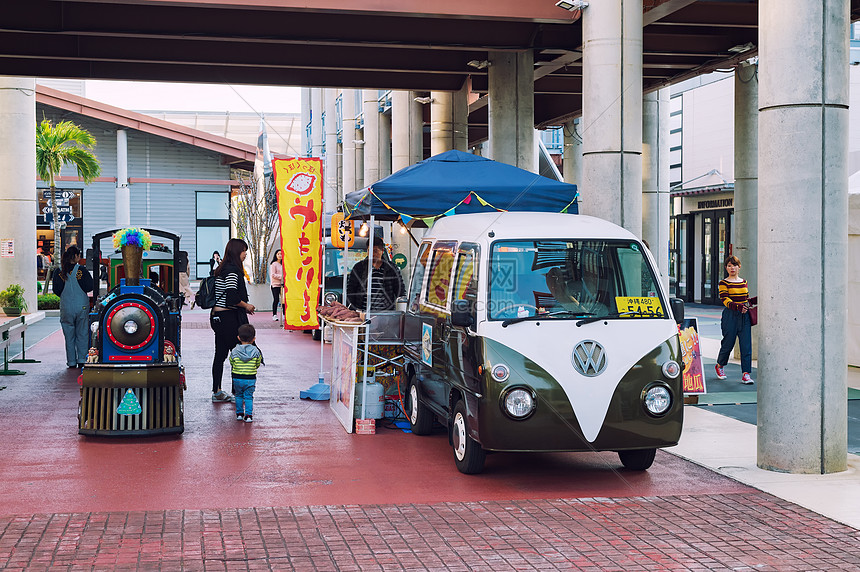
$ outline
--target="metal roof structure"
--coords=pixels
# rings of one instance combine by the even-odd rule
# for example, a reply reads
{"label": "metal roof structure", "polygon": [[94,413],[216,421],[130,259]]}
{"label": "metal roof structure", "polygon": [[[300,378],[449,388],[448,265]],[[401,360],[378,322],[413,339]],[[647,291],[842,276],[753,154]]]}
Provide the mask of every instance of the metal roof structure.
{"label": "metal roof structure", "polygon": [[[570,12],[554,6],[554,0],[390,0],[313,1],[299,0],[32,0],[7,3],[0,28],[0,75],[168,81],[376,89],[459,90],[469,81],[471,91],[485,96],[488,89],[487,69],[473,66],[490,58],[490,51],[534,51],[535,127],[555,126],[581,114],[582,69],[582,27],[578,11]],[[643,0],[643,88],[648,92],[719,68],[726,68],[757,53],[758,2],[754,0]],[[470,143],[487,138],[486,96],[470,105]],[[860,19],[860,0],[851,0],[851,20]]]}

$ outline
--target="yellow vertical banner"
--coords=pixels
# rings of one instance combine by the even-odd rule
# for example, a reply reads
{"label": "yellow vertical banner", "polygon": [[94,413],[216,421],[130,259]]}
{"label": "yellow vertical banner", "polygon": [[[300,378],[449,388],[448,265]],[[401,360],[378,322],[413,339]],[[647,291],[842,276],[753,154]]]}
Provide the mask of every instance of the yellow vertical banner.
{"label": "yellow vertical banner", "polygon": [[291,159],[274,159],[273,164],[279,211],[284,273],[284,328],[299,330],[318,328],[317,307],[319,303],[321,262],[320,257],[322,234],[322,192],[323,176],[321,158],[295,158]]}

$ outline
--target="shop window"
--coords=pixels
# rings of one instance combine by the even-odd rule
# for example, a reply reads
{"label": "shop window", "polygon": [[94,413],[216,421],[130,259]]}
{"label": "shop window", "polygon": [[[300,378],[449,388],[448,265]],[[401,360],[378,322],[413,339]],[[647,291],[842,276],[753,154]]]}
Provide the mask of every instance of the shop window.
{"label": "shop window", "polygon": [[202,278],[208,276],[210,271],[209,261],[216,250],[223,257],[225,244],[230,239],[229,203],[229,193],[223,192],[199,191],[196,194],[196,278]]}

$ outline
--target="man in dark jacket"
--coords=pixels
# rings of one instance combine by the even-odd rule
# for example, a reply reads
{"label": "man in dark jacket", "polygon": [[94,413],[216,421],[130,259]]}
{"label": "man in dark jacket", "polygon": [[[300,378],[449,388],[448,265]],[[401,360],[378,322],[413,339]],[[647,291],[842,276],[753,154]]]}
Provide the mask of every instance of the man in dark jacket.
{"label": "man in dark jacket", "polygon": [[374,241],[373,254],[363,260],[356,263],[348,276],[347,285],[347,306],[360,311],[365,311],[367,307],[367,275],[368,260],[372,258],[372,266],[371,311],[385,311],[394,309],[396,298],[405,295],[405,289],[400,272],[391,262],[383,258],[384,249],[381,241]]}

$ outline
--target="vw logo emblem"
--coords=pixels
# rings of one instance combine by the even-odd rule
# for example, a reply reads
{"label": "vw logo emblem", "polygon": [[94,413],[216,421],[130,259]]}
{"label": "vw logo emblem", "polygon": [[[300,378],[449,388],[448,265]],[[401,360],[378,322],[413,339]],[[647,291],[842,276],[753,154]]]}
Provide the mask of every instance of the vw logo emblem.
{"label": "vw logo emblem", "polygon": [[602,345],[593,340],[583,340],[576,345],[572,354],[572,362],[575,369],[583,375],[590,377],[599,375],[605,371],[607,364],[607,360],[605,351]]}

